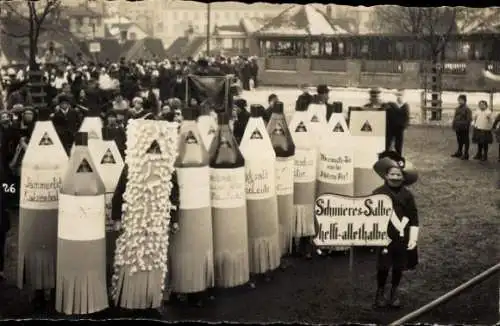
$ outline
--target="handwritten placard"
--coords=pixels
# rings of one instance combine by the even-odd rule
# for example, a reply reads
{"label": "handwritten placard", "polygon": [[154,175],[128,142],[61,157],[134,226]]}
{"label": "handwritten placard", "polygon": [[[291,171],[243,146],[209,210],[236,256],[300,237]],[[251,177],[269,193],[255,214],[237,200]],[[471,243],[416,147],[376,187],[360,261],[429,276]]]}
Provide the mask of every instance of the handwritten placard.
{"label": "handwritten placard", "polygon": [[286,195],[293,194],[294,184],[294,157],[289,157],[283,158],[278,156],[275,163],[276,173],[276,195]]}
{"label": "handwritten placard", "polygon": [[212,207],[219,208],[235,208],[245,206],[245,167],[229,169],[210,169],[210,179],[211,199]]}
{"label": "handwritten placard", "polygon": [[384,246],[388,245],[389,241],[387,234],[387,226],[391,217],[394,212],[391,198],[385,195],[375,195],[363,197],[351,197],[329,194],[324,194],[316,198],[315,207],[315,216],[317,224],[317,233],[314,239],[314,243],[318,246]]}
{"label": "handwritten placard", "polygon": [[39,209],[46,210],[57,209],[59,197],[58,193],[62,183],[62,179],[61,177],[63,173],[62,169],[60,170],[38,170],[26,168],[22,169],[21,178],[20,207],[27,209]]}
{"label": "handwritten placard", "polygon": [[265,199],[275,195],[275,161],[274,160],[261,160],[252,162],[248,160],[246,165],[245,180],[246,195],[247,199],[254,200]]}
{"label": "handwritten placard", "polygon": [[208,166],[204,167],[176,168],[179,188],[179,209],[196,209],[210,207],[210,171]]}
{"label": "handwritten placard", "polygon": [[319,158],[318,167],[319,165],[318,180],[322,182],[334,184],[348,184],[353,182],[354,162],[352,153],[345,151],[342,154],[341,151],[336,151],[336,154],[333,150],[328,153],[320,153]]}
{"label": "handwritten placard", "polygon": [[294,160],[294,183],[305,183],[314,182],[316,178],[317,156],[317,150],[313,148],[312,149],[296,148]]}
{"label": "handwritten placard", "polygon": [[63,194],[59,194],[58,232],[58,238],[61,239],[77,241],[89,241],[103,239],[105,236],[105,199],[104,195],[90,196],[78,196]]}

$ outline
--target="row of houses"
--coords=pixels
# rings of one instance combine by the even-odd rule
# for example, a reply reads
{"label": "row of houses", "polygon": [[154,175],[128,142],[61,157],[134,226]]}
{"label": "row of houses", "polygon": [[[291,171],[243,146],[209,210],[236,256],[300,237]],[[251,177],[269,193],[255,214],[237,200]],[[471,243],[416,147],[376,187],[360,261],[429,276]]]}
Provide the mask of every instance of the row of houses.
{"label": "row of houses", "polygon": [[[316,6],[310,5],[294,5],[287,8],[278,15],[272,18],[252,17],[243,17],[236,25],[215,25],[210,37],[197,31],[193,26],[188,26],[183,36],[176,39],[166,49],[162,40],[151,37],[135,23],[124,17],[117,16],[105,17],[97,11],[87,6],[79,6],[66,11],[65,28],[61,28],[60,21],[57,26],[45,25],[39,40],[39,54],[43,55],[51,45],[60,54],[74,59],[79,52],[84,58],[94,61],[117,61],[122,57],[129,60],[181,57],[196,57],[206,53],[208,40],[211,55],[216,54],[227,56],[241,55],[245,56],[260,55],[263,37],[284,36],[288,33],[308,35],[316,33],[326,33],[330,35],[355,33],[347,20],[344,25],[342,20],[332,20],[329,13]],[[29,42],[27,38],[14,38],[0,34],[0,65],[16,62],[27,62],[29,50]],[[19,30],[20,27],[7,17],[1,21],[4,30]]]}
{"label": "row of houses", "polygon": [[[228,56],[240,55],[247,56],[261,55],[261,40],[272,38],[288,38],[296,36],[304,36],[323,35],[327,37],[338,35],[350,35],[358,33],[358,26],[348,19],[332,19],[327,6],[326,10],[318,6],[312,5],[295,5],[285,9],[277,16],[270,18],[243,18],[238,25],[227,25],[215,26],[210,39],[210,48],[213,53]],[[193,29],[188,29],[184,36],[174,41],[167,51],[167,56],[174,56],[193,57],[205,53],[207,48],[207,36],[194,33]]]}

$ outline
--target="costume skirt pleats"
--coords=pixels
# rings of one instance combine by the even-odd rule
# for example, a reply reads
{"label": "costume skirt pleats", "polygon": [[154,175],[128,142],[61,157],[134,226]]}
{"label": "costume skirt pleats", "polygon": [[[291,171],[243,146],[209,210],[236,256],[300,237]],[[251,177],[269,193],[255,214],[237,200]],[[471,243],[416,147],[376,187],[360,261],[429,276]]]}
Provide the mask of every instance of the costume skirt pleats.
{"label": "costume skirt pleats", "polygon": [[104,310],[109,307],[108,298],[108,290],[106,282],[106,239],[101,239],[85,241],[74,241],[62,239],[58,239],[57,251],[58,249],[56,289],[56,311],[70,315],[77,314],[89,314]]}
{"label": "costume skirt pleats", "polygon": [[314,220],[315,193],[316,187],[315,182],[310,182],[306,183],[294,183],[294,204],[295,208],[293,226],[293,235],[295,238],[306,237],[315,235]]}
{"label": "costume skirt pleats", "polygon": [[290,254],[292,250],[294,230],[293,226],[295,209],[294,208],[294,194],[288,194],[286,195],[278,195],[277,198],[279,217],[279,231],[280,243],[281,255],[285,255]]}
{"label": "costume skirt pleats", "polygon": [[171,236],[170,245],[171,286],[173,292],[180,293],[194,293],[203,291],[214,286],[213,238],[211,208],[208,207],[196,209],[183,209],[179,210],[179,231]]}
{"label": "costume skirt pleats", "polygon": [[20,208],[18,255],[17,285],[21,290],[25,285],[32,290],[54,289],[55,285],[55,275],[56,253],[57,247],[58,209],[42,210]]}
{"label": "costume skirt pleats", "polygon": [[250,273],[255,274],[261,274],[275,269],[280,266],[281,252],[279,238],[279,227],[277,207],[277,198],[273,196],[265,199],[253,200],[247,200],[248,235],[249,249]]}
{"label": "costume skirt pleats", "polygon": [[131,267],[127,266],[123,266],[119,273],[119,278],[117,288],[118,290],[115,304],[123,308],[130,309],[153,309],[161,307],[163,298],[163,293],[161,289],[162,280],[165,276],[161,270],[142,271],[138,271],[131,273]]}
{"label": "costume skirt pleats", "polygon": [[235,208],[212,208],[214,259],[215,285],[222,288],[228,288],[238,286],[244,284],[249,281],[248,231],[247,227],[246,206]]}

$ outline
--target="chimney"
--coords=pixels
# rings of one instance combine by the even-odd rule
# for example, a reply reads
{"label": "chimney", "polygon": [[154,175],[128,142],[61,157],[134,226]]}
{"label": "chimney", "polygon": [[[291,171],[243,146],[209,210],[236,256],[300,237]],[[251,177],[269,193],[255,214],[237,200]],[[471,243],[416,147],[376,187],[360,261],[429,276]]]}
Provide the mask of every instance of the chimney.
{"label": "chimney", "polygon": [[329,18],[333,18],[333,12],[332,5],[327,5],[326,12],[326,16]]}

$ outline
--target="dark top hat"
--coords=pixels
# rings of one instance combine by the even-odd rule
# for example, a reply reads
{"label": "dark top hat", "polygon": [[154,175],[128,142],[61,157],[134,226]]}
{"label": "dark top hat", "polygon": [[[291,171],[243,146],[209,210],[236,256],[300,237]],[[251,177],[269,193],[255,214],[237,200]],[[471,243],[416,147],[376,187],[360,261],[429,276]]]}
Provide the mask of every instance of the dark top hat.
{"label": "dark top hat", "polygon": [[57,99],[59,104],[66,103],[72,105],[73,103],[72,98],[70,96],[66,95],[60,95]]}
{"label": "dark top hat", "polygon": [[375,88],[371,88],[369,92],[370,96],[376,96],[380,94],[381,92],[380,88],[376,87]]}
{"label": "dark top hat", "polygon": [[241,109],[245,110],[247,108],[247,104],[248,105],[246,100],[244,99],[237,99],[234,101],[234,105]]}
{"label": "dark top hat", "polygon": [[317,93],[320,94],[324,94],[329,93],[330,90],[328,86],[324,84],[321,84],[317,86]]}
{"label": "dark top hat", "polygon": [[413,184],[418,180],[418,173],[412,163],[407,161],[400,155],[396,152],[392,151],[385,151],[379,154],[379,160],[374,164],[373,169],[380,177],[384,179],[389,169],[394,168],[398,168],[402,171],[404,179],[403,184],[406,186]]}

